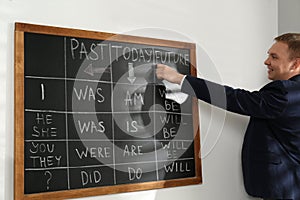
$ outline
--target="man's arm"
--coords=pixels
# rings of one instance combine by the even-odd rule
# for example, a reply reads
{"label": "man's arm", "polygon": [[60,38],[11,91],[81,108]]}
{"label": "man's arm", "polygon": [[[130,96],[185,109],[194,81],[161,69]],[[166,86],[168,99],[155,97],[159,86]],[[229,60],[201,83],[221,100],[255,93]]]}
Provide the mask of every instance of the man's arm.
{"label": "man's arm", "polygon": [[180,74],[175,70],[168,66],[159,64],[157,68],[156,74],[159,79],[164,79],[170,82],[180,84],[183,82],[182,86],[181,91],[185,93],[196,97],[201,100],[213,105],[229,111],[245,115],[257,117],[262,118],[273,118],[279,116],[284,110],[288,102],[285,89],[281,81],[275,81],[270,83],[264,87],[259,91],[250,92],[246,90],[240,89],[235,89],[231,87],[212,82],[207,80],[187,75],[184,79],[184,75]]}

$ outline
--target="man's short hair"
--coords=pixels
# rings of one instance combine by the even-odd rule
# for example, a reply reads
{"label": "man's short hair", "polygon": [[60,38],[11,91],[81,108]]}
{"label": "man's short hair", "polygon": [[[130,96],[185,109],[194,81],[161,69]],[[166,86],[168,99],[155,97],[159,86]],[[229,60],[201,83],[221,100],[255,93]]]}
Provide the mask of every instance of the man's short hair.
{"label": "man's short hair", "polygon": [[289,49],[290,57],[290,59],[300,58],[300,33],[285,33],[275,38],[274,40],[278,42],[282,42],[287,44]]}

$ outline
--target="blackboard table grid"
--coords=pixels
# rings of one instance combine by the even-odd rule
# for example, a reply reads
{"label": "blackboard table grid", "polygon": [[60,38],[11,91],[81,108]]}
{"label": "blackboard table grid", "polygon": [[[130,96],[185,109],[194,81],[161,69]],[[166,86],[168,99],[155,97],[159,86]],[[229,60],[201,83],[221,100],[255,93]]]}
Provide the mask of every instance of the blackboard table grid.
{"label": "blackboard table grid", "polygon": [[[180,130],[181,137],[164,137],[161,129],[159,133],[152,133],[153,137],[139,139],[139,137],[135,137],[131,138],[131,134],[123,138],[118,136],[120,130],[116,130],[117,125],[114,116],[117,115],[124,116],[129,114],[134,117],[146,115],[152,116],[152,126],[151,130],[155,130],[163,124],[163,119],[172,122],[165,122],[166,134],[173,134],[177,123],[173,121],[179,119],[187,121],[183,126],[188,128],[185,130],[194,132],[193,127],[195,122],[191,110],[177,112],[171,109],[163,110],[155,106],[150,110],[133,110],[123,111],[114,105],[114,100],[118,95],[114,96],[114,85],[119,84],[124,87],[124,90],[130,90],[131,86],[143,88],[145,84],[142,80],[145,69],[150,77],[146,82],[150,80],[154,80],[154,82],[148,82],[152,88],[153,98],[152,97],[153,105],[157,105],[155,94],[157,95],[156,86],[155,73],[149,73],[155,69],[151,67],[159,61],[164,62],[169,61],[172,66],[178,67],[182,70],[187,63],[184,59],[190,59],[190,48],[196,48],[192,45],[188,45],[184,43],[180,43],[173,45],[173,41],[161,45],[164,41],[157,41],[152,44],[152,39],[148,40],[145,44],[138,39],[137,42],[133,39],[128,40],[127,36],[120,40],[113,40],[111,41],[92,36],[93,40],[83,37],[82,33],[77,36],[71,32],[70,36],[65,36],[69,31],[65,32],[62,28],[60,34],[33,33],[25,25],[25,29],[30,33],[25,32],[24,37],[25,42],[24,47],[25,61],[24,65],[25,73],[23,74],[24,82],[24,100],[33,98],[27,92],[30,87],[25,83],[37,83],[40,88],[39,92],[49,91],[48,83],[59,92],[55,96],[55,90],[51,91],[55,101],[49,106],[41,106],[35,103],[25,104],[23,109],[25,117],[32,115],[64,116],[64,120],[57,122],[64,123],[64,139],[59,136],[55,139],[53,138],[42,137],[36,138],[32,135],[25,135],[23,141],[25,145],[25,161],[31,153],[27,150],[41,144],[47,144],[51,147],[59,148],[62,144],[66,144],[62,154],[63,158],[61,164],[54,165],[50,163],[44,166],[37,165],[33,167],[26,163],[23,169],[25,188],[25,195],[36,193],[32,197],[41,193],[41,196],[49,197],[53,196],[49,192],[54,191],[54,196],[61,194],[70,197],[73,195],[80,197],[80,191],[70,192],[64,192],[64,190],[71,190],[83,188],[90,188],[91,194],[105,194],[106,189],[110,193],[116,193],[108,186],[115,185],[117,190],[124,191],[132,191],[130,185],[138,186],[141,183],[141,190],[145,185],[145,188],[167,187],[198,183],[201,179],[198,169],[194,164],[199,162],[197,158],[197,150],[193,153],[186,153],[182,156],[178,157],[174,156],[168,157],[162,156],[161,152],[183,151],[180,146],[191,144],[190,150],[195,150],[194,141],[193,136],[189,137],[182,136],[184,131]],[[102,107],[98,107],[93,111],[89,109],[72,109],[72,93],[76,92],[72,87],[75,82],[80,82],[88,86],[95,84],[102,90],[104,86],[108,86],[110,94],[105,87],[103,91],[109,101],[109,106],[102,110]],[[77,77],[76,73],[76,69],[78,61],[72,61],[68,64],[71,55],[69,51],[71,41],[79,41],[78,45],[70,48],[76,48],[75,56],[89,56],[90,62],[95,67],[99,66],[104,67],[100,64],[92,63],[94,59],[98,58],[97,50],[89,47],[84,47],[85,43],[92,46],[96,46],[98,42],[106,41],[100,45],[107,53],[98,55],[102,58],[107,56],[110,64],[105,72],[106,76],[102,79],[95,79],[92,74],[100,71],[85,71],[86,75]],[[108,118],[111,121],[107,127],[112,134],[106,138],[98,137],[93,138],[88,136],[82,138],[78,138],[73,134],[76,123],[71,116],[83,116],[82,122],[77,122],[77,126],[85,120],[89,120],[89,116],[93,115],[98,116],[109,116],[104,118],[106,123]],[[75,146],[81,142],[84,147],[85,143],[95,142],[99,148],[105,147],[107,143],[111,143],[111,162],[90,162],[94,157],[94,153],[88,151],[88,147],[76,156],[74,152],[82,147]],[[127,81],[123,82],[117,79],[125,71],[126,80],[130,75],[130,64],[136,69],[137,81],[133,84]],[[118,64],[112,54],[112,50],[125,52],[127,54],[118,60],[126,59],[124,63]],[[143,144],[151,144],[153,149],[150,157],[145,156],[149,150],[145,147],[146,152],[142,152],[140,158],[137,148],[140,146],[144,150]],[[90,158],[80,163],[74,163],[74,155],[80,159],[86,153]],[[99,177],[100,173],[112,174],[112,182],[107,181],[107,176],[100,182]],[[145,172],[141,181],[142,171],[135,171],[132,175],[128,168],[134,168],[138,170],[145,166]],[[45,177],[47,180],[48,175],[52,178],[51,185],[44,185]],[[38,187],[32,187],[27,181],[37,180]],[[56,186],[54,184],[59,176],[59,180],[64,179],[67,183],[57,182]],[[129,151],[126,149],[131,144],[137,145]],[[40,54],[49,47],[51,53]],[[27,61],[34,59],[34,68]],[[63,104],[54,106],[59,98]],[[120,159],[117,152],[122,152],[124,158]],[[117,146],[121,144],[128,144],[126,148]],[[94,187],[103,187],[103,190],[91,189]],[[172,142],[173,147],[169,147],[163,146]],[[55,117],[53,127],[60,117]],[[76,128],[78,134],[82,133],[83,128],[81,126],[81,131]],[[56,156],[49,151],[49,158]],[[146,169],[151,166],[151,171],[150,175]],[[143,66],[142,71],[138,71],[139,65]],[[186,73],[195,73],[186,68]],[[150,57],[141,57],[149,53]],[[103,122],[97,116],[99,124]],[[86,180],[83,175],[82,171],[86,173]],[[91,51],[92,55],[87,55],[88,51]],[[49,55],[53,56],[53,59],[49,60]],[[118,169],[124,170],[122,175]],[[137,128],[134,123],[131,128]],[[184,55],[183,59],[177,55]],[[80,70],[94,70],[90,68]],[[145,183],[149,181],[154,183],[146,184]],[[28,130],[26,134],[32,134]],[[171,106],[168,101],[166,105]],[[30,69],[26,68],[30,65]],[[163,117],[167,115],[167,119]],[[31,123],[39,123],[34,121]],[[56,30],[51,28],[51,31]],[[46,68],[44,72],[44,65]],[[65,91],[62,93],[58,91]],[[116,150],[120,148],[121,151]]]}
{"label": "blackboard table grid", "polygon": [[[71,142],[78,141],[78,139],[62,139],[50,140],[44,139],[46,140],[26,140],[26,139],[23,141],[28,142],[40,142],[47,141],[52,142],[59,141],[64,142],[69,141]],[[108,139],[80,139],[80,141],[111,141]],[[118,142],[123,142],[127,141],[128,142],[133,140],[126,139],[128,140],[124,139],[116,139],[113,141]],[[181,139],[172,139],[172,141],[178,141],[191,142],[194,140],[190,140],[186,139],[187,140]],[[149,140],[145,139],[140,139],[142,140],[137,139],[134,141],[154,141],[150,139]],[[162,141],[171,141],[168,139],[157,139],[156,142],[157,140]]]}
{"label": "blackboard table grid", "polygon": [[[109,114],[113,112],[105,111],[97,112],[83,112],[77,111],[75,112],[71,111],[67,111],[51,110],[47,110],[43,109],[43,110],[34,109],[30,109],[26,108],[25,111],[26,112],[37,112],[50,113],[73,114]],[[194,114],[181,112],[180,114],[172,112],[157,110],[150,110],[148,111],[130,111],[130,113],[158,113],[169,114],[180,115],[191,116]],[[117,111],[113,113],[119,114],[128,114],[128,111]]]}
{"label": "blackboard table grid", "polygon": [[[72,112],[67,111],[67,104],[65,107],[65,111],[51,111],[39,110],[25,109],[26,111],[35,112],[48,112],[59,113],[63,113],[67,116],[68,113],[73,113],[71,114],[80,113],[86,113],[93,114],[97,112],[94,112]],[[157,147],[155,142],[155,158],[156,170],[156,174],[157,180],[159,180],[158,173],[158,163],[165,162],[163,161],[158,161],[157,158]],[[83,168],[81,167],[73,167],[69,165],[68,156],[69,158],[68,145],[66,145],[67,149],[66,148],[67,154],[66,153],[67,159],[67,167],[64,168],[68,171],[71,169],[76,168]],[[144,111],[144,113],[157,113],[170,114],[174,114],[173,112],[157,110],[154,110],[150,111]],[[68,129],[67,122],[68,120],[66,116],[66,138],[65,142],[68,144],[69,142],[78,141],[78,140],[70,140],[68,136]],[[116,165],[115,161],[113,165],[105,165],[107,166],[111,166],[115,169],[116,166],[128,164],[130,163],[117,163]],[[113,143],[120,141],[132,141],[130,140],[117,140],[113,139]],[[68,174],[67,179],[68,184],[70,183],[70,176],[69,172],[67,172]],[[55,140],[51,140],[45,139],[47,140],[38,140],[41,141],[49,141],[47,142],[54,141]],[[192,115],[189,113],[182,113],[182,115]],[[128,115],[128,112],[115,112],[115,114],[118,113],[127,113]],[[136,162],[132,162],[129,164],[137,164]],[[83,142],[84,141],[89,141],[87,140],[82,140],[82,139],[79,141]],[[68,185],[68,190],[69,189],[71,189],[70,185]],[[47,170],[51,168],[45,168],[47,169],[43,169],[43,170]],[[104,165],[95,165],[98,166],[106,166]],[[165,141],[171,141],[167,139],[166,139]],[[29,140],[25,142],[30,142],[30,140]],[[146,140],[140,140],[143,141],[148,141]],[[148,163],[146,162],[140,162],[143,163]],[[115,159],[115,154],[114,156],[114,161]],[[99,113],[104,113],[102,112],[98,112]],[[155,115],[154,114],[154,119],[155,119]],[[155,120],[154,121],[154,126],[155,124]],[[56,140],[59,141],[63,141],[61,140]],[[151,164],[153,161],[150,161]],[[65,87],[65,91],[66,93],[66,89]],[[111,112],[107,112],[105,113],[109,113]],[[135,139],[135,141],[139,141],[137,140]],[[92,141],[96,141],[98,140],[94,140]],[[155,137],[154,142],[156,139]],[[67,98],[66,101],[67,103]],[[139,113],[141,112],[136,112]],[[181,141],[183,140],[178,140]]]}
{"label": "blackboard table grid", "polygon": [[[101,83],[110,85],[111,95],[111,100],[112,100],[113,99],[112,86],[112,71],[110,74],[110,79],[108,80],[100,80],[84,78],[86,75],[82,75],[82,72],[79,70],[82,70],[82,67],[80,67],[76,76],[76,77],[72,78],[73,74],[67,71],[69,71],[72,66],[72,63],[70,64],[67,63],[67,53],[65,52],[66,73],[66,77],[65,77],[67,81],[73,81],[74,83],[73,89],[74,88],[76,83],[93,83],[97,84]],[[115,167],[115,155],[114,148],[112,148],[112,159],[113,163],[111,164],[95,165],[88,165],[91,167],[88,167],[80,165],[76,166],[68,165],[68,172],[72,169],[87,169],[93,167],[111,167],[113,170],[113,184],[116,184]],[[75,115],[76,114],[111,114],[115,111],[113,111],[113,106],[112,106],[111,107],[112,111],[103,111],[101,110],[100,112],[92,111],[87,110],[75,111],[71,109],[71,105],[67,105],[66,113],[69,114]],[[113,127],[114,129],[114,122],[112,117],[111,119],[111,123],[112,137],[111,139],[99,140],[85,140],[81,138],[77,139],[73,139],[67,138],[68,146],[70,146],[69,143],[74,142],[104,141],[108,141],[114,143],[114,132]],[[68,173],[68,183],[72,178],[72,174]],[[65,37],[65,50],[67,47],[66,40],[67,40],[71,39],[69,37]],[[74,187],[79,187],[77,186],[72,186],[69,184],[69,189],[74,189]],[[109,58],[111,61],[111,52],[109,52]],[[66,103],[71,103],[71,100]],[[86,143],[83,145],[87,145]],[[80,187],[84,187],[83,185]],[[92,67],[91,70],[93,70]],[[69,147],[68,150],[70,150]],[[73,104],[72,107],[74,106]],[[69,154],[68,157],[70,156]]]}
{"label": "blackboard table grid", "polygon": [[[136,165],[143,164],[141,165],[148,164],[152,164],[152,163],[162,166],[168,167],[174,165],[173,163],[178,162],[189,162],[189,161],[193,162],[194,160],[193,156],[192,158],[186,158],[172,159],[156,161],[142,162],[135,162],[123,163],[113,164],[93,165],[82,166],[72,167],[51,167],[46,169],[47,171],[52,170],[52,171],[65,170],[69,169],[70,170],[78,170],[82,169],[86,170],[95,168],[104,167],[108,167],[110,168],[115,167],[116,169],[125,165]],[[33,173],[35,172],[40,173],[38,172],[43,172],[46,170],[43,168],[29,168],[24,170],[26,171],[24,172],[29,172]],[[183,168],[182,165],[176,165],[175,169],[176,168],[178,168],[181,170],[183,170],[184,166]],[[158,181],[161,180],[165,180],[164,176],[160,177],[158,177]],[[69,190],[79,188],[72,186],[74,187],[70,187]],[[173,167],[167,169],[173,171]],[[191,166],[193,168],[197,166]],[[156,172],[159,173],[159,171]],[[62,178],[61,176],[60,179]],[[123,182],[126,183],[128,182]],[[115,185],[117,184],[112,184]]]}
{"label": "blackboard table grid", "polygon": [[69,162],[69,145],[68,138],[69,140],[68,122],[68,113],[67,115],[68,107],[68,103],[67,80],[67,56],[66,37],[64,37],[64,74],[65,88],[64,86],[65,92],[65,118],[66,124],[65,122],[66,138],[66,150],[67,168],[67,186],[69,190],[70,188],[70,179]]}
{"label": "blackboard table grid", "polygon": [[109,83],[109,84],[113,82],[109,81],[101,80],[92,80],[80,78],[76,78],[60,77],[50,76],[52,77],[40,76],[26,75],[24,76],[25,78],[40,79],[54,80],[71,81],[81,81],[86,82],[103,83]]}
{"label": "blackboard table grid", "polygon": [[[112,113],[111,124],[112,131],[113,145],[115,141],[115,138],[114,121],[114,117],[113,117],[115,112],[114,111],[114,105],[113,107],[114,103],[113,101],[114,97],[114,94],[113,89],[114,91],[113,84],[112,82],[111,84],[111,110],[113,114]],[[116,162],[115,155],[115,149],[113,146],[113,171],[114,185],[118,184],[117,183],[116,178],[116,171],[115,166]],[[111,70],[110,77],[111,83],[113,80],[113,69],[111,66]],[[112,58],[111,51],[109,51],[109,63],[112,64]],[[111,44],[109,44],[109,49],[111,49]]]}
{"label": "blackboard table grid", "polygon": [[[156,137],[157,133],[156,134],[157,129],[156,122],[156,109],[154,109],[153,122],[155,134],[154,137],[154,142],[155,154],[156,174],[156,178],[157,182],[159,180],[158,165],[157,147],[156,141]],[[156,105],[156,100],[155,95],[153,95],[153,105]],[[156,93],[156,87],[153,87],[153,94],[157,94]],[[156,76],[155,77],[155,73],[153,73],[153,80],[155,80]],[[154,62],[153,65],[155,64]]]}
{"label": "blackboard table grid", "polygon": [[[89,168],[100,166],[114,166],[130,164],[137,164],[152,163],[161,162],[159,163],[167,162],[182,161],[195,159],[192,157],[186,157],[188,158],[184,158],[170,159],[166,160],[148,161],[143,161],[139,162],[139,161],[134,162],[130,162],[126,163],[127,162],[122,163],[110,164],[106,164],[88,165],[77,166],[61,167],[51,167],[45,168],[48,169],[48,170],[55,169],[64,169],[71,168],[69,169],[84,168]],[[44,168],[26,168],[25,171],[39,171],[44,170],[46,169]]]}
{"label": "blackboard table grid", "polygon": [[[59,113],[63,113],[67,116],[68,113],[73,113],[71,114],[78,113],[96,113],[94,112],[72,112],[67,111],[67,104],[65,107],[65,111],[51,111],[39,110],[25,109],[26,111],[39,112],[48,112]],[[153,110],[151,111],[143,111],[146,113],[152,112],[153,113],[162,113],[167,114],[167,113],[171,114],[175,114],[172,112],[157,110]],[[155,156],[156,172],[157,176],[157,180],[159,180],[158,175],[158,166],[157,155],[157,151],[156,151]],[[66,143],[74,141],[78,141],[79,140],[70,140],[68,137],[68,132],[67,121],[66,124]],[[106,165],[109,166],[113,166],[114,170],[116,166],[121,165],[128,164],[130,163],[120,163],[116,164],[115,161],[113,165]],[[69,161],[67,162],[67,166],[66,168],[68,172],[71,168],[82,168],[80,167],[73,167],[69,165]],[[130,140],[117,140],[113,139],[113,143],[115,143],[117,141],[132,141]],[[69,171],[67,176],[68,180],[67,180],[69,185],[70,177],[69,173]],[[182,115],[192,115],[189,113],[182,113]],[[67,151],[66,157],[67,155],[67,161],[68,159],[69,154]],[[158,150],[157,149],[156,142],[155,144],[155,150]],[[117,113],[128,113],[126,112],[114,112]],[[68,184],[68,189],[71,189],[70,184],[69,186]],[[132,162],[131,164],[138,164],[136,163]],[[68,152],[68,146],[67,144],[67,149],[66,149]],[[44,141],[48,141],[49,143],[49,139]],[[164,161],[159,161],[160,163]],[[79,141],[84,141],[85,140],[81,140]],[[146,162],[141,162],[144,163],[148,163]],[[66,89],[65,87],[65,91],[66,93]],[[67,102],[67,98],[65,101]],[[111,112],[107,112],[105,113],[109,113]],[[154,118],[155,119],[155,115],[154,114]],[[66,117],[66,121],[68,120]],[[98,113],[103,113],[101,112],[100,112]],[[141,113],[139,112],[138,112],[136,113]],[[154,123],[155,123],[155,121],[154,119]],[[167,140],[165,141],[170,141],[168,140]],[[48,168],[45,169],[48,170]],[[115,160],[115,155],[114,158]],[[182,141],[181,139],[180,141]],[[27,142],[29,142],[28,140]],[[97,166],[99,166],[98,164]],[[101,166],[103,166],[102,164]],[[27,169],[26,171],[28,171]]]}

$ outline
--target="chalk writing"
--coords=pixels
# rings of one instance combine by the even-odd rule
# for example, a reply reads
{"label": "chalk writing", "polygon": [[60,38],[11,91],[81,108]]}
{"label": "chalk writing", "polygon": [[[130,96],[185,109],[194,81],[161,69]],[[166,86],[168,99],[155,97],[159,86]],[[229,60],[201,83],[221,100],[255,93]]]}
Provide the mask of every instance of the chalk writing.
{"label": "chalk writing", "polygon": [[[167,90],[155,77],[155,63],[164,63],[172,66],[184,74],[188,74],[190,69],[190,49],[170,47],[163,45],[156,45],[113,41],[38,34],[31,33],[26,35],[25,74],[25,126],[24,167],[26,182],[38,182],[37,186],[26,186],[24,194],[105,186],[153,181],[166,180],[189,177],[195,177],[195,156],[193,148],[193,136],[192,109],[185,111],[182,107],[191,107],[191,98],[182,105],[166,98]],[[42,66],[49,66],[45,70]],[[37,47],[41,44],[43,49]]]}
{"label": "chalk writing", "polygon": [[110,147],[87,147],[83,150],[75,149],[76,152],[78,157],[81,159],[88,157],[93,158],[107,158],[111,157],[111,151]]}

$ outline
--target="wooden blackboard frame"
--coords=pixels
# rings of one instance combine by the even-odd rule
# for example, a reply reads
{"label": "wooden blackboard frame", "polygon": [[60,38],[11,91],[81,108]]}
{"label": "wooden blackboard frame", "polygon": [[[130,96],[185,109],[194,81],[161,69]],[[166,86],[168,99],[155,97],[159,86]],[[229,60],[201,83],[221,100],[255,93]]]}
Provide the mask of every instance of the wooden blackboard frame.
{"label": "wooden blackboard frame", "polygon": [[88,196],[92,196],[144,190],[163,188],[196,184],[202,183],[201,161],[199,157],[200,153],[200,136],[199,123],[198,104],[196,99],[193,99],[193,103],[192,107],[193,113],[194,141],[195,177],[169,180],[148,182],[128,184],[82,189],[65,190],[61,191],[36,193],[37,194],[25,194],[24,191],[24,33],[30,33],[47,34],[52,35],[104,40],[108,39],[113,41],[122,42],[169,47],[190,49],[190,53],[191,75],[196,75],[196,48],[195,44],[191,43],[175,41],[141,37],[109,33],[73,29],[22,23],[15,23],[15,52],[14,63],[15,67],[14,82],[14,114],[15,118],[14,127],[15,134],[14,159],[14,197],[16,200],[39,199],[55,199],[76,198]]}

